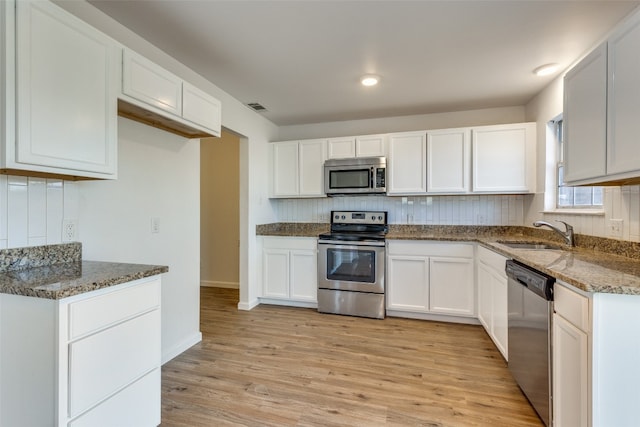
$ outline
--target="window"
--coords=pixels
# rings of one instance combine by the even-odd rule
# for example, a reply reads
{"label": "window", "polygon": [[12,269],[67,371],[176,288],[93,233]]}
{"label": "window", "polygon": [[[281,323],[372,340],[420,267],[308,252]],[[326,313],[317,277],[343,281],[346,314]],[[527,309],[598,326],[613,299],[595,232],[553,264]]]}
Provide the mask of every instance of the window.
{"label": "window", "polygon": [[603,191],[602,187],[593,186],[591,187],[573,187],[564,185],[563,162],[564,148],[563,146],[564,142],[563,121],[561,117],[553,122],[557,144],[557,171],[556,178],[557,182],[556,205],[558,209],[603,209]]}

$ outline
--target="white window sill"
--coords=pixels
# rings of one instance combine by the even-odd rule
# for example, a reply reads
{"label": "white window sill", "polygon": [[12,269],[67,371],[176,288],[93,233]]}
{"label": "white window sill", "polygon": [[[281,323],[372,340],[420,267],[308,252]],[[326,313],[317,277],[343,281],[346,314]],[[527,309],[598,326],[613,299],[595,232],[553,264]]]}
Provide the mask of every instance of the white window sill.
{"label": "white window sill", "polygon": [[602,216],[606,215],[604,209],[553,209],[551,210],[545,210],[540,213],[546,214],[569,215],[583,215]]}

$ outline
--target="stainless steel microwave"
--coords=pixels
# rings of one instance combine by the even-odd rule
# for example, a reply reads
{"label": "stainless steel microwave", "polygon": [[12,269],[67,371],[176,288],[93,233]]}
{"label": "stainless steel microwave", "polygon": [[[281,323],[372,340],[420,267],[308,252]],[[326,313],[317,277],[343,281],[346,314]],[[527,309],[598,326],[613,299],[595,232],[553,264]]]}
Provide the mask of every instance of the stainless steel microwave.
{"label": "stainless steel microwave", "polygon": [[325,193],[330,196],[341,195],[386,194],[386,157],[368,157],[364,158],[330,159],[324,162],[324,177]]}

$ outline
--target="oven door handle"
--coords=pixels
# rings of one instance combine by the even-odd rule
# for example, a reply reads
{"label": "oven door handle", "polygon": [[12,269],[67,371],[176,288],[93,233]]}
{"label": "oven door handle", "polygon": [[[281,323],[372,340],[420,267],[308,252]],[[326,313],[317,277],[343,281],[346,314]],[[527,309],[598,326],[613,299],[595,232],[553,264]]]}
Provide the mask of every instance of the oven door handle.
{"label": "oven door handle", "polygon": [[350,246],[359,247],[367,246],[370,247],[384,247],[386,242],[382,241],[377,242],[375,241],[369,241],[365,242],[361,241],[354,241],[332,240],[318,240],[318,245],[329,245],[342,247],[347,248]]}

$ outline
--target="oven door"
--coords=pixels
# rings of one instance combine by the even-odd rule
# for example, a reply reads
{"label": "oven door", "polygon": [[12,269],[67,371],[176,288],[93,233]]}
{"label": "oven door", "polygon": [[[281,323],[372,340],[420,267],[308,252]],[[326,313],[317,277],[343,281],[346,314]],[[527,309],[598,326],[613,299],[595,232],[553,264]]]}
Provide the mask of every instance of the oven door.
{"label": "oven door", "polygon": [[385,249],[384,244],[375,246],[370,243],[365,244],[352,242],[342,244],[337,242],[329,243],[319,241],[318,274],[318,288],[374,293],[384,293],[385,261]]}

